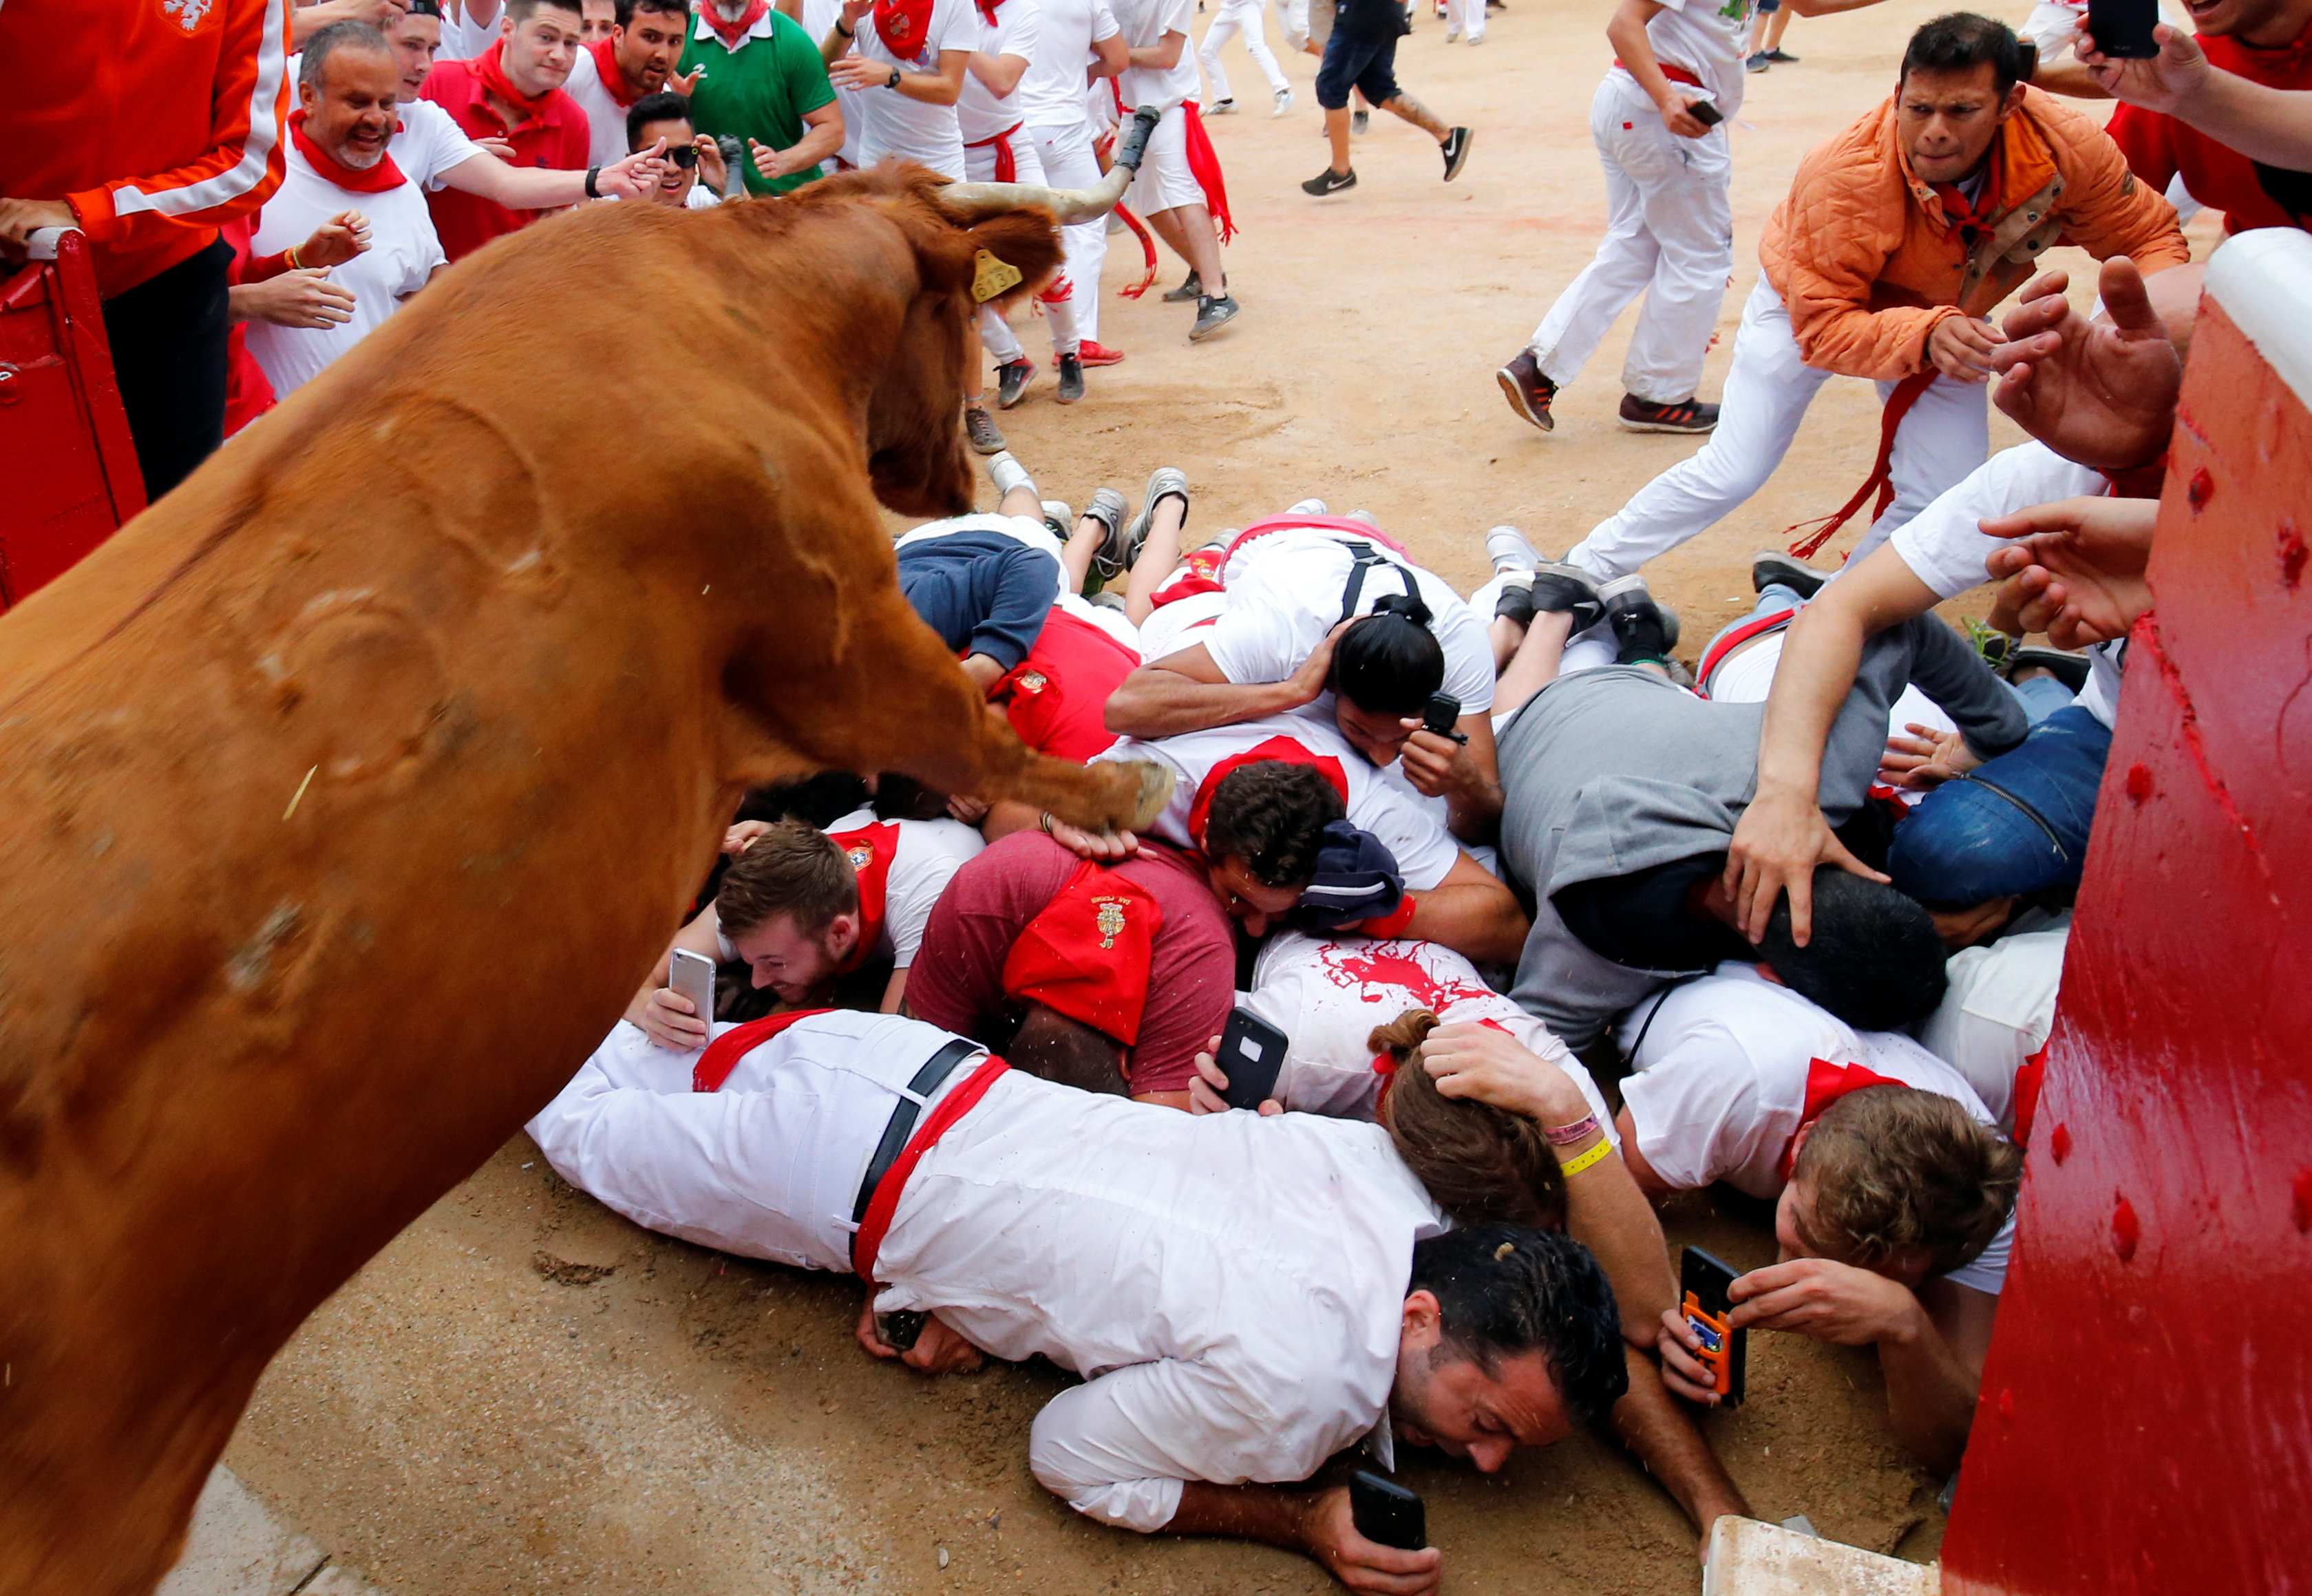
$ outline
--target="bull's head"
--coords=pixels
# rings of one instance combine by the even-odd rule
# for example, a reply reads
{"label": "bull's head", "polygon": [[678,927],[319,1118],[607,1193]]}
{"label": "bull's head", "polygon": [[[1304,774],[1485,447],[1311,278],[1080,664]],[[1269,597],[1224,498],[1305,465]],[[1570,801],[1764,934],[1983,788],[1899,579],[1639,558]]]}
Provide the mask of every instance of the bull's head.
{"label": "bull's head", "polygon": [[905,358],[888,364],[871,396],[868,428],[871,477],[879,500],[906,515],[945,515],[967,513],[972,506],[974,483],[959,409],[966,381],[967,322],[983,303],[1006,307],[1042,289],[1062,264],[1063,251],[1057,227],[1105,216],[1119,203],[1139,163],[1158,113],[1138,110],[1118,141],[1112,168],[1097,186],[1080,190],[1012,183],[927,183],[919,191],[929,215],[909,229],[922,285],[908,306],[901,346]]}

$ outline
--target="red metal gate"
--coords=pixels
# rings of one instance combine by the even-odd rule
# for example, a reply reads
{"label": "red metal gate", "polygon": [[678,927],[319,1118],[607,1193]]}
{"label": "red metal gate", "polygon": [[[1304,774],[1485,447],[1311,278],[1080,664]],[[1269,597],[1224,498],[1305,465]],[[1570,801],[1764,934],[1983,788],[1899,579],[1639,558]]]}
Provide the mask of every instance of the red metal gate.
{"label": "red metal gate", "polygon": [[2280,230],[2243,235],[2218,251],[2196,331],[2150,570],[2158,608],[2135,628],[2024,1188],[2019,1235],[1944,1552],[1945,1592],[2186,1592],[2233,1596],[2312,1591],[2312,586],[2306,585],[2312,493],[2312,237]]}

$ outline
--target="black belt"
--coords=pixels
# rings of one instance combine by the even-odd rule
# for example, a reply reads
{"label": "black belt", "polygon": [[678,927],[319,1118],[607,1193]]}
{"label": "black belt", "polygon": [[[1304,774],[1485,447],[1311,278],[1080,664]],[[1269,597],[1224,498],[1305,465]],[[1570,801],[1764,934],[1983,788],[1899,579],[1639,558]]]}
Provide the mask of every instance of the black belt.
{"label": "black belt", "polygon": [[902,1096],[895,1108],[865,1171],[857,1194],[853,1218],[854,1226],[863,1223],[879,1184],[907,1144],[921,1112],[921,1101],[937,1089],[964,1059],[985,1052],[977,1043],[958,1037],[942,1047],[911,1078],[906,1090],[914,1096]]}

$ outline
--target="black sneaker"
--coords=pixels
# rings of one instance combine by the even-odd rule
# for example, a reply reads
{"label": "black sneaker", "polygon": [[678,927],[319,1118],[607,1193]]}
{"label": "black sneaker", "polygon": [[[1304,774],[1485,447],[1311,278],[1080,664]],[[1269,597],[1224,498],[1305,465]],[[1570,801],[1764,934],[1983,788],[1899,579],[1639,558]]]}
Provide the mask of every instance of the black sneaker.
{"label": "black sneaker", "polygon": [[963,421],[968,443],[975,452],[985,456],[1003,452],[1006,446],[1005,439],[990,414],[980,405],[964,406]]}
{"label": "black sneaker", "polygon": [[1768,585],[1779,585],[1797,592],[1802,600],[1811,600],[1828,579],[1828,574],[1818,570],[1781,550],[1766,550],[1755,555],[1751,566],[1751,578],[1755,593],[1763,593]]}
{"label": "black sneaker", "polygon": [[1800,58],[1777,47],[1764,52],[1765,59],[1772,64],[1797,64]]}
{"label": "black sneaker", "polygon": [[1356,185],[1358,180],[1353,169],[1345,173],[1336,172],[1328,166],[1316,177],[1303,182],[1300,186],[1305,192],[1312,196],[1324,197],[1353,188]]}
{"label": "black sneaker", "polygon": [[1444,181],[1450,182],[1458,175],[1466,164],[1474,139],[1473,130],[1466,127],[1457,127],[1450,129],[1447,138],[1441,147],[1444,162]]}
{"label": "black sneaker", "polygon": [[1231,296],[1223,294],[1219,296],[1205,296],[1200,300],[1197,318],[1189,334],[1191,341],[1200,341],[1213,335],[1236,318],[1239,308]]}
{"label": "black sneaker", "polygon": [[1554,430],[1551,407],[1557,386],[1539,372],[1537,363],[1530,349],[1522,349],[1496,373],[1497,381],[1515,412],[1545,432]]}
{"label": "black sneaker", "polygon": [[1001,364],[996,370],[999,385],[999,406],[1005,410],[1016,406],[1037,373],[1034,364],[1023,357]]}
{"label": "black sneaker", "polygon": [[1370,125],[1370,110],[1363,109],[1358,109],[1353,113],[1352,125],[1353,136],[1362,136],[1367,134]]}
{"label": "black sneaker", "polygon": [[1193,267],[1180,285],[1163,294],[1160,298],[1166,303],[1188,303],[1202,299],[1204,293],[1199,274]]}
{"label": "black sneaker", "polygon": [[1651,433],[1704,434],[1713,431],[1719,417],[1720,405],[1697,403],[1694,398],[1669,404],[1656,404],[1626,393],[1619,408],[1619,422],[1625,430]]}
{"label": "black sneaker", "polygon": [[1080,355],[1070,353],[1057,355],[1057,386],[1055,399],[1060,404],[1073,404],[1083,396],[1085,386]]}
{"label": "black sneaker", "polygon": [[1597,589],[1605,619],[1610,624],[1617,643],[1617,663],[1667,663],[1670,651],[1677,640],[1679,628],[1675,612],[1654,599],[1642,576],[1632,574],[1606,583]]}
{"label": "black sneaker", "polygon": [[2027,645],[2015,647],[2010,653],[2006,668],[2007,678],[2012,682],[2017,672],[2027,667],[2045,671],[2075,695],[2085,688],[2091,672],[2091,661],[2089,655],[2045,646]]}
{"label": "black sneaker", "polygon": [[1770,58],[1766,52],[1761,51],[1748,55],[1745,62],[1746,72],[1752,74],[1762,73],[1769,69]]}
{"label": "black sneaker", "polygon": [[[1597,624],[1604,616],[1601,591],[1594,577],[1580,567],[1558,562],[1545,562],[1536,568],[1529,591],[1531,606],[1537,612],[1566,613],[1572,617],[1574,633],[1580,633]],[[1675,621],[1671,622],[1671,642],[1675,642]]]}

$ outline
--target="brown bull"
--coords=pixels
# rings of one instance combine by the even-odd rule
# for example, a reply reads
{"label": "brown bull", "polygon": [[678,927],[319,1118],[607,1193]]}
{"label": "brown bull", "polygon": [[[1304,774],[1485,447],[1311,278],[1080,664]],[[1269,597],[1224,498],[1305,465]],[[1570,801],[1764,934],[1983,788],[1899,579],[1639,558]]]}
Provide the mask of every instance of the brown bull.
{"label": "brown bull", "polygon": [[834,179],[792,197],[692,214],[618,204],[530,230],[465,264],[63,579],[0,621],[0,1592],[83,1595],[148,1590],[173,1561],[197,1492],[268,1360],[311,1310],[549,1099],[610,1026],[667,941],[744,788],[817,768],[898,769],[948,791],[1018,797],[1087,825],[1131,825],[1162,801],[1147,771],[1044,760],[1016,741],[902,598],[875,502],[914,514],[968,510],[973,484],[957,415],[976,256],[986,250],[1038,285],[1061,259],[1050,211],[970,210],[919,168]]}

